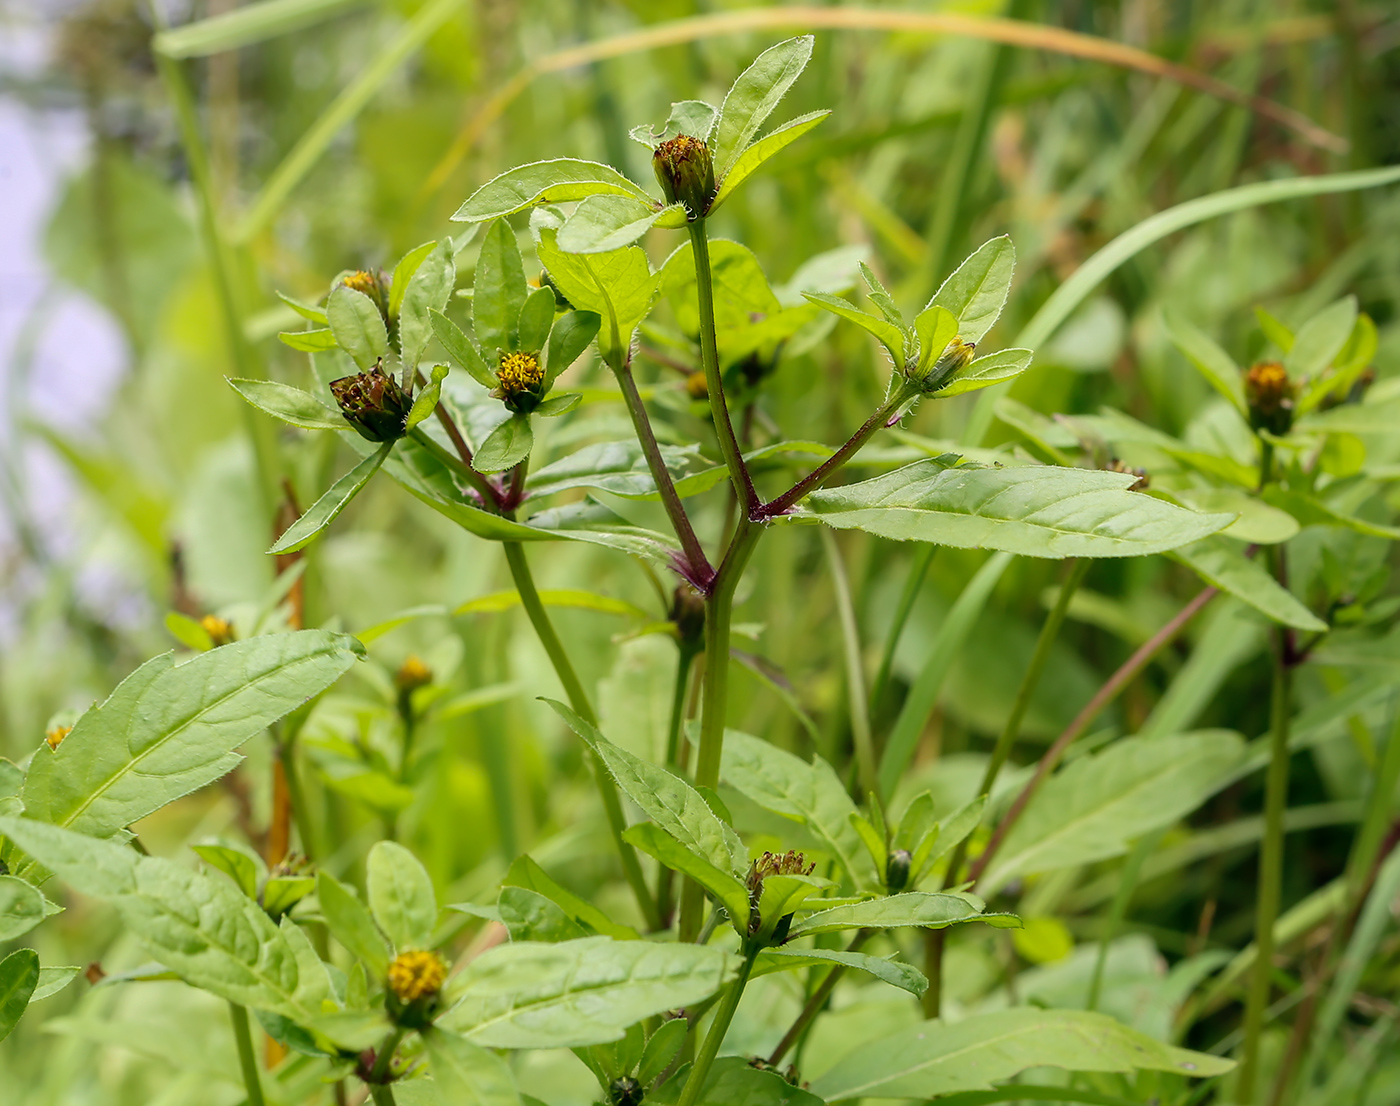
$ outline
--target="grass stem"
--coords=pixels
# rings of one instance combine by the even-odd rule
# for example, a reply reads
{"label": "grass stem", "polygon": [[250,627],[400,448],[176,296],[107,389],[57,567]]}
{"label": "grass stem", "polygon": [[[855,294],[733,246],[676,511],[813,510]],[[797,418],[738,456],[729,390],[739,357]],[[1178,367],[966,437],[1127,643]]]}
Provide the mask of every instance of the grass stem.
{"label": "grass stem", "polygon": [[247,1093],[248,1106],[264,1106],[265,1101],[261,1084],[259,1071],[250,1030],[248,1013],[246,1007],[230,1002],[229,1007],[242,1075]]}

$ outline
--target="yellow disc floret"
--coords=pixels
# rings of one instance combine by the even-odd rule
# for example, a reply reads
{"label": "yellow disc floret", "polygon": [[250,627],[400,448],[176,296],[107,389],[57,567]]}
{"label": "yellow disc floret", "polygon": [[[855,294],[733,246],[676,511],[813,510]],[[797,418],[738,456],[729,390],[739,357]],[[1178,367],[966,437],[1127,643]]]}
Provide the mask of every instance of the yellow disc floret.
{"label": "yellow disc floret", "polygon": [[368,270],[358,270],[349,274],[342,279],[342,284],[351,289],[359,292],[377,300],[379,290],[376,274]]}
{"label": "yellow disc floret", "polygon": [[45,736],[45,740],[52,750],[56,750],[61,743],[72,730],[72,726],[62,726],[60,725],[48,730]]}
{"label": "yellow disc floret", "polygon": [[435,994],[439,991],[446,977],[446,965],[440,956],[433,952],[420,950],[410,950],[400,953],[389,966],[387,981],[389,989],[399,1001],[406,1005]]}
{"label": "yellow disc floret", "polygon": [[213,646],[219,646],[230,643],[233,639],[233,627],[230,621],[211,614],[203,617],[200,622],[201,626],[209,636]]}
{"label": "yellow disc floret", "polygon": [[502,355],[497,376],[502,390],[508,396],[531,391],[537,388],[543,379],[543,369],[536,354],[524,352],[510,352]]}
{"label": "yellow disc floret", "polygon": [[432,672],[428,665],[415,654],[410,654],[405,660],[395,675],[396,686],[402,691],[411,691],[430,683],[432,679]]}

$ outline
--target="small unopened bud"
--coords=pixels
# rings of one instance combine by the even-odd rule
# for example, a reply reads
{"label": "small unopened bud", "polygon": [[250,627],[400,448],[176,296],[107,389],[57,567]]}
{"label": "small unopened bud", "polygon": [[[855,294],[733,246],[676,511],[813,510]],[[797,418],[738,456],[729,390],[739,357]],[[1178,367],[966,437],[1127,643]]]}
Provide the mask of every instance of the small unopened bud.
{"label": "small unopened bud", "polygon": [[934,392],[949,383],[953,375],[971,362],[977,343],[964,341],[956,335],[948,344],[919,383],[923,391],[927,393]]}
{"label": "small unopened bud", "polygon": [[391,375],[385,374],[378,363],[367,372],[331,381],[330,388],[345,418],[363,438],[375,442],[387,442],[396,440],[404,435],[404,425],[412,403]]}
{"label": "small unopened bud", "polygon": [[446,966],[441,957],[434,952],[421,950],[410,950],[399,953],[389,966],[387,978],[388,989],[399,1002],[406,1006],[437,995],[446,977]]}
{"label": "small unopened bud", "polygon": [[904,890],[908,884],[911,872],[911,855],[908,850],[896,849],[889,854],[886,865],[885,878],[886,887],[889,893],[894,894]]}
{"label": "small unopened bud", "polygon": [[1245,397],[1251,426],[1257,430],[1265,430],[1276,435],[1286,434],[1291,427],[1297,388],[1280,362],[1258,362],[1246,372],[1244,383]]}
{"label": "small unopened bud", "polygon": [[1151,484],[1150,476],[1145,469],[1132,467],[1120,459],[1114,458],[1108,465],[1107,470],[1132,475],[1136,478],[1134,483],[1129,487],[1129,491],[1139,491],[1147,489]]}
{"label": "small unopened bud", "polygon": [[395,683],[398,690],[402,692],[410,692],[431,683],[433,675],[431,669],[416,655],[411,654],[405,660],[398,670],[395,676]]}
{"label": "small unopened bud", "polygon": [[[790,850],[782,855],[766,851],[752,862],[746,880],[746,886],[749,893],[751,910],[748,931],[755,935],[762,927],[760,908],[764,881],[773,875],[810,875],[815,869],[815,863],[807,861],[804,854],[795,850]],[[790,920],[785,923],[780,922],[778,928],[782,930],[782,937],[786,936]]]}
{"label": "small unopened bud", "polygon": [[231,622],[215,615],[210,614],[205,616],[200,620],[200,625],[208,635],[212,643],[216,647],[228,644],[234,640],[234,630]]}
{"label": "small unopened bud", "polygon": [[707,379],[704,372],[699,370],[689,373],[684,381],[687,394],[693,399],[702,400],[708,398],[708,388]]}
{"label": "small unopened bud", "polygon": [[653,168],[668,203],[681,202],[686,208],[689,221],[693,221],[707,214],[716,191],[714,172],[711,154],[704,140],[687,135],[680,135],[658,145],[653,154]]}
{"label": "small unopened bud", "polygon": [[387,326],[389,322],[389,292],[390,278],[383,271],[367,270],[357,270],[342,278],[341,284],[370,298],[378,309]]}
{"label": "small unopened bud", "polygon": [[501,355],[497,376],[499,387],[493,394],[504,402],[506,407],[514,412],[528,413],[536,408],[543,398],[544,370],[536,353],[522,352],[509,352]]}
{"label": "small unopened bud", "polygon": [[608,1089],[609,1100],[612,1106],[640,1106],[644,1097],[644,1088],[637,1080],[629,1076],[623,1076],[612,1081]]}
{"label": "small unopened bud", "polygon": [[703,638],[705,619],[705,604],[704,597],[687,583],[681,583],[674,589],[670,620],[675,624],[680,641],[685,645],[698,646]]}
{"label": "small unopened bud", "polygon": [[68,726],[60,725],[48,730],[45,735],[45,740],[51,750],[56,750],[62,742],[72,730],[72,726]]}

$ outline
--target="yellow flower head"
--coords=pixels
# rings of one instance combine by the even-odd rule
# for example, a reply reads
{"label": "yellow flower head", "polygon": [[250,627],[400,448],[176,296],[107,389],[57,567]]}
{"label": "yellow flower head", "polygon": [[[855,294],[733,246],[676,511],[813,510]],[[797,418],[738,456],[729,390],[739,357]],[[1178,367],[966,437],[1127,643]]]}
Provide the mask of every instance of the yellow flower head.
{"label": "yellow flower head", "polygon": [[964,341],[960,336],[955,336],[936,359],[922,381],[923,390],[930,392],[935,391],[949,382],[954,375],[971,361],[976,349],[976,343]]}
{"label": "yellow flower head", "polygon": [[376,274],[368,270],[358,270],[344,277],[342,283],[347,287],[377,300],[379,293],[379,286]]}
{"label": "yellow flower head", "polygon": [[411,654],[405,660],[396,674],[395,678],[396,686],[402,691],[411,691],[430,683],[433,675],[431,669],[415,654]]}
{"label": "yellow flower head", "polygon": [[201,626],[209,636],[214,646],[219,646],[227,644],[233,641],[233,627],[230,621],[211,614],[203,617],[200,622]]}
{"label": "yellow flower head", "polygon": [[440,956],[433,952],[420,950],[408,950],[399,954],[389,966],[387,982],[390,990],[399,1001],[406,1005],[438,992],[446,978],[446,965]]}
{"label": "yellow flower head", "polygon": [[502,391],[508,396],[534,391],[543,380],[543,369],[536,354],[523,352],[510,352],[502,355],[497,375]]}
{"label": "yellow flower head", "polygon": [[1297,389],[1283,365],[1275,360],[1255,363],[1244,376],[1244,391],[1251,424],[1255,429],[1263,429],[1275,434],[1286,434],[1291,426]]}
{"label": "yellow flower head", "polygon": [[51,750],[56,750],[61,743],[72,730],[72,726],[64,726],[60,725],[55,727],[46,732],[45,739]]}

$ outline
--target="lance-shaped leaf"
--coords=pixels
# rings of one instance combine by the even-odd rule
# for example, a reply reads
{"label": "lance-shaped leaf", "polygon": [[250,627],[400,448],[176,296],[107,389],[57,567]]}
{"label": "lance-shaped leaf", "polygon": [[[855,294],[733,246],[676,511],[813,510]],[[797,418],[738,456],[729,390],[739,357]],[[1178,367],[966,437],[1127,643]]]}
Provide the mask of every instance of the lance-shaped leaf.
{"label": "lance-shaped leaf", "polygon": [[1295,414],[1302,417],[1314,410],[1327,398],[1344,399],[1373,360],[1379,346],[1379,335],[1374,322],[1366,314],[1359,314],[1344,347],[1335,354],[1333,361],[1334,372],[1319,375],[1298,397]]}
{"label": "lance-shaped leaf", "polygon": [[1358,312],[1355,296],[1347,296],[1329,305],[1312,317],[1298,330],[1293,345],[1286,355],[1285,364],[1290,376],[1297,380],[1314,377],[1331,364],[1334,358],[1342,351],[1355,325]]}
{"label": "lance-shaped leaf", "polygon": [[935,393],[939,398],[947,398],[989,386],[1018,376],[1028,368],[1033,358],[1033,350],[1012,348],[999,351],[974,360],[951,377],[950,382]]}
{"label": "lance-shaped leaf", "polygon": [[[805,1090],[790,1083],[775,1070],[759,1070],[745,1056],[725,1056],[715,1059],[709,1070],[693,1106],[823,1106],[823,1100]],[[690,1064],[684,1064],[662,1085],[646,1096],[647,1106],[677,1106],[690,1072]]]}
{"label": "lance-shaped leaf", "polygon": [[113,903],[132,935],[148,952],[191,984],[235,1003],[282,1014],[295,1019],[310,1016],[300,987],[297,952],[263,910],[223,877],[212,877],[159,858],[140,855],[131,848],[28,819],[0,817],[0,833],[10,838],[26,853],[79,892]]}
{"label": "lance-shaped leaf", "polygon": [[[451,240],[446,239],[424,257],[408,279],[407,286],[403,291],[398,320],[399,339],[402,361],[409,368],[417,365],[433,334],[430,312],[440,311],[446,306],[455,285],[456,273]],[[391,287],[391,295],[399,294],[397,269],[394,283]]]}
{"label": "lance-shaped leaf", "polygon": [[321,910],[331,934],[348,951],[361,960],[372,973],[382,978],[387,971],[393,950],[374,921],[369,911],[349,889],[322,869],[317,875],[317,894]]}
{"label": "lance-shaped leaf", "polygon": [[804,69],[811,56],[814,37],[806,35],[784,41],[763,52],[737,79],[725,97],[713,134],[711,145],[716,180],[721,180],[729,173],[763,124]]}
{"label": "lance-shaped leaf", "polygon": [[37,926],[46,916],[46,904],[41,892],[26,881],[11,875],[0,875],[0,941],[13,940]]}
{"label": "lance-shaped leaf", "polygon": [[1221,395],[1247,420],[1248,414],[1244,398],[1241,372],[1232,358],[1217,343],[1175,311],[1168,309],[1163,314],[1165,326],[1174,343],[1215,390]]}
{"label": "lance-shaped leaf", "polygon": [[1170,1046],[1120,1024],[1107,1015],[1086,1011],[1023,1008],[969,1016],[955,1023],[922,1022],[881,1038],[879,1048],[856,1048],[813,1082],[813,1091],[831,1102],[874,1097],[925,1099],[964,1091],[985,1090],[1030,1068],[1049,1066],[1085,1072],[1128,1072],[1145,1069],[1198,1077],[1218,1076],[1235,1066],[1232,1061]]}
{"label": "lance-shaped leaf", "polygon": [[923,995],[928,986],[928,979],[912,965],[866,954],[837,950],[815,949],[771,948],[763,951],[756,960],[753,975],[758,976],[775,972],[831,964],[864,972],[880,980],[917,996]]}
{"label": "lance-shaped leaf", "polygon": [[530,292],[521,308],[518,324],[518,336],[520,349],[530,352],[543,351],[554,318],[555,298],[553,288],[543,287]]}
{"label": "lance-shaped leaf", "polygon": [[278,291],[278,298],[302,317],[323,327],[327,325],[328,320],[325,309],[299,300]]}
{"label": "lance-shaped leaf", "polygon": [[647,822],[630,826],[623,834],[623,839],[656,859],[664,866],[688,876],[708,891],[725,907],[735,928],[745,933],[750,911],[750,900],[746,885],[728,870],[717,867],[686,847],[655,824]]}
{"label": "lance-shaped leaf", "polygon": [[539,892],[520,887],[505,886],[499,893],[497,904],[498,919],[506,926],[512,941],[533,941],[556,942],[591,936],[591,932],[574,919],[560,906]]}
{"label": "lance-shaped leaf", "polygon": [[1353,404],[1345,403],[1326,411],[1314,412],[1294,425],[1295,432],[1349,433],[1356,434],[1383,434],[1392,432],[1400,422],[1400,396],[1366,403]]}
{"label": "lance-shaped leaf", "polygon": [[442,1099],[457,1106],[520,1106],[521,1100],[510,1068],[504,1059],[493,1052],[461,1037],[437,1028],[423,1035],[433,1079]]}
{"label": "lance-shaped leaf", "polygon": [[533,434],[529,415],[517,411],[497,426],[482,443],[473,458],[473,467],[480,473],[496,473],[510,468],[528,456],[533,446]]}
{"label": "lance-shaped leaf", "polygon": [[954,273],[945,280],[931,300],[929,306],[943,306],[958,319],[958,335],[965,341],[978,342],[995,324],[1007,300],[1015,268],[1015,248],[1008,235],[987,241],[965,260]]}
{"label": "lance-shaped leaf", "polygon": [[661,132],[655,132],[651,125],[645,124],[631,128],[628,136],[652,150],[660,144],[680,135],[687,135],[705,140],[709,137],[718,114],[718,109],[705,101],[689,100],[672,103],[670,114]]}
{"label": "lance-shaped leaf", "polygon": [[916,540],[962,548],[986,548],[1042,558],[1129,556],[1166,551],[1195,541],[1228,525],[1235,515],[1192,512],[1129,489],[1136,479],[1132,474],[1050,466],[1006,468],[949,467],[931,458],[870,480],[812,494],[807,502],[810,513],[833,528],[862,530],[897,540]]}
{"label": "lance-shaped leaf", "polygon": [[334,520],[363,488],[387,458],[393,447],[394,442],[385,442],[373,453],[365,457],[337,481],[294,523],[282,535],[267,552],[271,554],[283,554],[297,551],[314,541]]}
{"label": "lance-shaped leaf", "polygon": [[716,194],[709,208],[711,214],[731,196],[741,183],[768,160],[821,123],[832,113],[828,110],[822,110],[804,115],[785,124],[746,148],[720,180]]}
{"label": "lance-shaped leaf", "polygon": [[[539,469],[530,476],[526,486],[532,496],[544,496],[579,487],[593,488],[626,498],[648,498],[656,495],[656,487],[640,445],[633,438],[623,441],[593,443]],[[696,445],[682,447],[661,445],[662,459],[675,482],[706,466]]]}
{"label": "lance-shaped leaf", "polygon": [[110,836],[181,796],[224,775],[241,759],[234,749],[330,686],[365,650],[353,637],[319,629],[255,637],[225,645],[177,664],[172,653],[156,657],[121,682],[109,698],[86,712],[56,749],[40,748],[35,754],[23,789],[28,817],[62,825],[96,837]]}
{"label": "lance-shaped leaf", "polygon": [[958,336],[958,320],[947,308],[934,304],[927,307],[915,318],[915,330],[919,344],[919,355],[917,365],[917,375],[921,377],[927,374],[932,364],[943,352],[954,338]]}
{"label": "lance-shaped leaf", "polygon": [[615,941],[603,936],[553,944],[513,943],[494,947],[470,962],[456,977],[451,988],[456,1004],[438,1019],[438,1024],[489,1048],[535,1048],[580,1047],[620,1039],[627,1028],[643,1018],[700,1002],[715,994],[734,973],[736,959],[718,948],[686,944]]}
{"label": "lance-shaped leaf", "polygon": [[40,971],[38,955],[31,949],[18,949],[0,961],[0,1042],[9,1035],[24,1013],[39,983]]}
{"label": "lance-shaped leaf", "polygon": [[548,341],[545,357],[545,387],[550,387],[562,372],[575,362],[598,335],[601,323],[601,317],[594,311],[569,311],[555,321],[548,333]]}
{"label": "lance-shaped leaf", "polygon": [[558,393],[545,400],[535,409],[534,414],[547,418],[557,417],[567,413],[575,408],[582,400],[582,393]]}
{"label": "lance-shaped leaf", "polygon": [[559,230],[557,242],[560,249],[568,253],[583,254],[605,253],[631,245],[666,215],[674,215],[676,209],[684,210],[683,205],[676,204],[658,209],[653,203],[640,201],[632,197],[616,195],[594,195],[581,202]]}
{"label": "lance-shaped leaf", "polygon": [[449,356],[481,385],[489,390],[497,387],[498,381],[486,364],[477,348],[460,328],[441,311],[433,310],[429,314],[433,332]]}
{"label": "lance-shaped leaf", "polygon": [[300,352],[317,353],[339,348],[336,338],[330,328],[322,328],[302,331],[286,331],[277,333],[279,340],[285,345]]}
{"label": "lance-shaped leaf", "polygon": [[1363,534],[1395,540],[1400,538],[1400,528],[1385,525],[1342,512],[1307,492],[1272,484],[1264,489],[1263,498],[1271,505],[1288,513],[1303,526],[1322,525],[1346,528]]}
{"label": "lance-shaped leaf", "polygon": [[409,283],[426,258],[440,246],[435,240],[421,244],[404,255],[395,266],[390,281],[388,307],[391,318],[400,314]]}
{"label": "lance-shaped leaf", "polygon": [[858,309],[841,297],[825,293],[803,292],[805,298],[825,309],[856,324],[869,332],[885,347],[897,369],[904,366],[906,358],[905,341],[903,331],[886,320]]}
{"label": "lance-shaped leaf", "polygon": [[1237,543],[1214,535],[1172,551],[1169,555],[1189,568],[1209,584],[1236,597],[1274,621],[1310,632],[1325,632],[1329,625],[1314,614],[1288,590],[1280,585],[1264,567],[1247,557]]}
{"label": "lance-shaped leaf", "polygon": [[380,840],[370,851],[367,861],[367,888],[369,909],[379,927],[397,950],[428,948],[437,918],[437,905],[431,879],[421,862],[408,850],[394,842]]}
{"label": "lance-shaped leaf", "polygon": [[429,381],[414,398],[412,406],[405,420],[404,428],[406,432],[410,432],[429,417],[434,411],[439,401],[443,382],[450,368],[446,365],[433,365],[431,371]]}
{"label": "lance-shaped leaf", "polygon": [[274,381],[249,379],[229,378],[228,383],[250,404],[268,414],[292,425],[307,429],[347,430],[348,424],[337,409],[332,408],[313,395],[301,389]]}
{"label": "lance-shaped leaf", "polygon": [[481,222],[512,214],[536,204],[569,202],[595,195],[615,194],[629,196],[641,201],[651,201],[645,191],[610,166],[582,160],[565,158],[538,162],[512,169],[488,182],[469,197],[451,218],[455,222]]}
{"label": "lance-shaped leaf", "polygon": [[858,887],[878,886],[879,880],[849,818],[856,811],[847,790],[829,764],[818,755],[810,765],[795,755],[749,734],[727,729],[723,746],[721,776],[724,782],[764,808],[800,822],[823,842]]}
{"label": "lance-shaped leaf", "polygon": [[628,927],[612,921],[601,910],[559,885],[530,856],[521,856],[513,863],[504,880],[504,885],[523,888],[539,893],[560,907],[568,917],[600,934],[622,940],[638,939],[637,933]]}
{"label": "lance-shaped leaf", "polygon": [[1124,738],[1101,752],[1071,762],[1041,787],[1007,836],[990,869],[985,872],[977,890],[990,895],[1016,877],[1100,860],[1125,853],[1132,840],[1185,816],[1233,778],[1232,771],[1244,757],[1243,739],[1231,731],[1218,730],[1151,738]]}
{"label": "lance-shaped leaf", "polygon": [[388,335],[377,305],[367,296],[341,283],[333,289],[327,301],[327,313],[330,329],[338,345],[349,353],[361,370],[368,371],[388,350]]}
{"label": "lance-shaped leaf", "polygon": [[790,931],[791,937],[852,929],[912,926],[927,928],[942,928],[964,922],[981,921],[1000,928],[1013,928],[1020,925],[1019,919],[1010,914],[985,912],[980,901],[969,895],[913,891],[829,908],[810,914],[793,924]]}
{"label": "lance-shaped leaf", "polygon": [[488,227],[482,241],[475,271],[472,301],[473,326],[477,343],[492,365],[497,351],[518,349],[518,320],[529,290],[515,233],[505,220],[497,220]]}
{"label": "lance-shaped leaf", "polygon": [[548,704],[602,761],[619,787],[658,826],[699,857],[716,868],[734,873],[742,871],[747,861],[747,853],[737,834],[714,813],[701,795],[679,776],[639,758],[609,741],[593,726],[564,704],[546,698]]}

